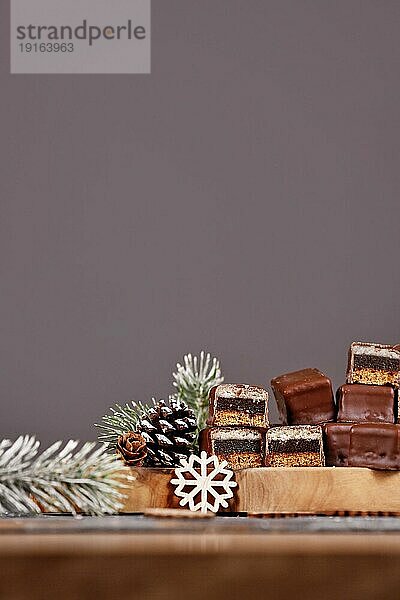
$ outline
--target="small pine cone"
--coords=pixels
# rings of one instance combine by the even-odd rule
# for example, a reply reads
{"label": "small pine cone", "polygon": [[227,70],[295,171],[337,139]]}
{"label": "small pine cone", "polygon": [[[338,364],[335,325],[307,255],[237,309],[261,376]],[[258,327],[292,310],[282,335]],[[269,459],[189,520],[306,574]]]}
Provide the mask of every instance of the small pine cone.
{"label": "small pine cone", "polygon": [[158,402],[153,401],[153,405],[147,411],[146,417],[140,420],[137,429],[145,440],[147,448],[147,456],[143,466],[152,467],[170,467],[179,466],[181,458],[187,458],[193,451],[193,447],[196,437],[197,420],[194,411],[189,408],[186,403],[171,397],[169,404],[162,400]]}
{"label": "small pine cone", "polygon": [[143,463],[147,455],[146,441],[140,433],[129,432],[118,437],[117,452],[127,465],[132,466],[141,466]]}

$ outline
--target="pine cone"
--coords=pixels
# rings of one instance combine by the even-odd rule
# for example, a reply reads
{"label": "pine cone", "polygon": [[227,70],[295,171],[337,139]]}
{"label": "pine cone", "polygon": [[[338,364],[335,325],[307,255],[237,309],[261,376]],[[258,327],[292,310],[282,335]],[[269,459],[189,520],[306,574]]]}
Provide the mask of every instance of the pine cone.
{"label": "pine cone", "polygon": [[140,433],[129,432],[118,437],[117,452],[127,465],[132,466],[141,466],[146,458],[147,452],[146,442],[144,438]]}
{"label": "pine cone", "polygon": [[193,444],[196,438],[196,431],[197,423],[194,411],[188,408],[186,403],[172,397],[168,405],[163,399],[156,403],[153,399],[153,406],[147,410],[147,416],[139,421],[137,430],[144,438],[147,448],[147,456],[143,466],[152,467],[173,467],[179,465],[182,458],[186,458],[193,453]]}

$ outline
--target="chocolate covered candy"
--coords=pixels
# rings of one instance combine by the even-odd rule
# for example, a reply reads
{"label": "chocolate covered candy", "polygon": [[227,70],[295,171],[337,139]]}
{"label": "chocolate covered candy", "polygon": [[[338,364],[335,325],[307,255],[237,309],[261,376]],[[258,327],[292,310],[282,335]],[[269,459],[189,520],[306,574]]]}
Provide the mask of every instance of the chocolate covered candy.
{"label": "chocolate covered candy", "polygon": [[326,465],[329,466],[343,467],[348,466],[348,460],[350,445],[350,436],[352,425],[351,423],[331,423],[324,424],[323,430],[324,436],[324,449]]}
{"label": "chocolate covered candy", "polygon": [[271,383],[278,407],[281,420],[283,424],[318,424],[335,420],[335,407],[331,382],[329,378],[317,369],[308,368],[299,371],[288,373],[272,379]]}
{"label": "chocolate covered candy", "polygon": [[400,470],[400,426],[395,424],[381,423],[364,423],[362,424],[356,424],[351,427],[348,466],[357,467],[367,467],[380,470]]}
{"label": "chocolate covered candy", "polygon": [[229,427],[208,427],[200,432],[199,441],[200,450],[205,450],[209,456],[215,455],[221,460],[226,460],[230,468],[237,470],[239,469],[263,466],[264,462],[265,446],[265,430],[261,428]]}
{"label": "chocolate covered candy", "polygon": [[267,432],[266,443],[266,465],[272,467],[305,467],[324,466],[324,456],[323,449],[322,430],[320,426],[300,425],[298,426],[292,426],[274,427]]}
{"label": "chocolate covered candy", "polygon": [[349,348],[347,375],[347,383],[357,383],[375,385],[385,385],[389,384],[399,388],[400,378],[400,345],[394,346],[360,342],[353,342]]}
{"label": "chocolate covered candy", "polygon": [[379,422],[394,423],[395,419],[394,414],[394,391],[392,387],[388,386],[367,385],[359,384],[345,384],[340,387],[337,392],[337,401],[338,409],[337,422]]}
{"label": "chocolate covered candy", "polygon": [[222,384],[212,388],[210,392],[209,405],[209,418],[207,421],[207,425],[224,426],[230,426],[237,425],[268,428],[268,392],[261,387],[242,384]]}

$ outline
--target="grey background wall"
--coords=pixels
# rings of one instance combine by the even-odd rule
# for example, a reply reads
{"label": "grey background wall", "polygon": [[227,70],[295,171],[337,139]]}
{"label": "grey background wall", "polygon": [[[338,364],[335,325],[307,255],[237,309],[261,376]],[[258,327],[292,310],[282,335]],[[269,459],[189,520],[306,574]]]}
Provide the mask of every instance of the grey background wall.
{"label": "grey background wall", "polygon": [[152,74],[148,76],[10,76],[9,71],[9,2],[0,0],[0,124],[1,128],[0,317],[0,436],[34,431],[46,442],[61,437],[94,438],[92,424],[113,402],[167,395],[174,363],[186,352],[207,349],[220,356],[227,381],[267,384],[272,375],[313,365],[330,374],[336,384],[343,382],[347,347],[352,339],[395,342],[400,340],[399,281],[400,153],[400,5],[399,1],[341,0],[152,0]]}

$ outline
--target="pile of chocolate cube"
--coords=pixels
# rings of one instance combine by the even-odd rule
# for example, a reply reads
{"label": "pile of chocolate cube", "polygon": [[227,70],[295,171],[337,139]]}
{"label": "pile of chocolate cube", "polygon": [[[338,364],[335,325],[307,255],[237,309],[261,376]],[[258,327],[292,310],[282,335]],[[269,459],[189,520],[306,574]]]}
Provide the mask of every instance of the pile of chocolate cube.
{"label": "pile of chocolate cube", "polygon": [[399,415],[400,347],[368,343],[354,342],[350,347],[348,359],[347,382],[337,390],[337,415],[336,422],[324,424],[326,460],[328,466],[339,466],[367,467],[385,470],[400,470],[400,434]]}
{"label": "pile of chocolate cube", "polygon": [[388,470],[400,470],[400,426],[399,422],[400,346],[355,342],[350,346],[347,375],[347,382],[338,389],[335,402],[330,379],[317,369],[305,369],[275,377],[271,382],[282,425],[269,427],[268,418],[268,392],[259,386],[223,384],[211,389],[208,427],[200,433],[200,448],[225,460],[234,469],[264,466],[276,467],[321,466],[354,466]]}

